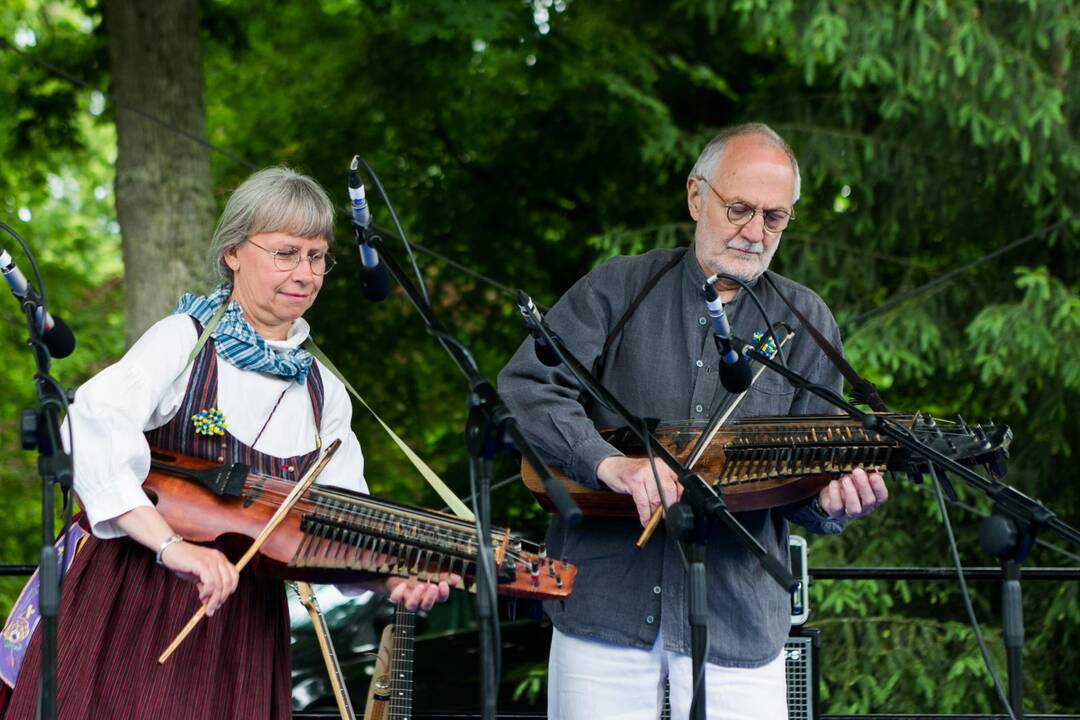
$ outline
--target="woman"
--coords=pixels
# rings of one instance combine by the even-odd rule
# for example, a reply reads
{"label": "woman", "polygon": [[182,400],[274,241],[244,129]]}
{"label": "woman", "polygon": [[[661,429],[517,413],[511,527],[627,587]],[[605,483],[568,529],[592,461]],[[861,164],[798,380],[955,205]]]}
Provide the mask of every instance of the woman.
{"label": "woman", "polygon": [[[93,534],[77,555],[65,577],[59,633],[58,709],[60,718],[288,718],[290,713],[289,625],[282,581],[238,572],[219,550],[182,541],[140,489],[149,469],[151,446],[223,462],[243,462],[264,473],[297,481],[318,458],[322,447],[339,438],[343,444],[317,481],[366,493],[361,447],[351,428],[351,406],[342,383],[301,347],[310,331],[302,316],[311,307],[334,261],[328,250],[335,210],[325,192],[310,178],[279,167],[250,176],[230,197],[212,241],[213,258],[224,283],[207,297],[183,296],[174,314],[153,325],[121,360],[80,387],[69,418],[76,444],[74,484]],[[33,718],[37,697],[38,640],[32,639],[4,718]],[[394,578],[370,584],[412,610],[447,598],[449,587]],[[204,620],[163,666],[155,659],[203,602],[211,619]],[[208,325],[211,333],[200,346],[200,336]]]}

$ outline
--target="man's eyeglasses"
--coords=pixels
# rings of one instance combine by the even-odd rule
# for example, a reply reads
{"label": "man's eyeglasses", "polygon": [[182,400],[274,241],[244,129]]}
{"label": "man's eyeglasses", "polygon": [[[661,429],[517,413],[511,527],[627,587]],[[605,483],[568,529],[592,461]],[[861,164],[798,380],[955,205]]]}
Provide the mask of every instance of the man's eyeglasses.
{"label": "man's eyeglasses", "polygon": [[719,198],[726,208],[728,221],[735,225],[740,227],[749,223],[758,211],[762,212],[764,228],[769,232],[776,234],[783,231],[794,217],[794,210],[774,209],[761,209],[742,202],[729,202],[715,190],[705,178],[697,177],[699,181],[704,184]]}
{"label": "man's eyeglasses", "polygon": [[278,271],[290,271],[297,268],[302,259],[309,262],[313,274],[320,275],[327,275],[336,264],[334,257],[328,252],[314,253],[302,258],[299,250],[294,248],[286,250],[271,250],[260,245],[249,239],[249,243],[273,256],[274,265]]}

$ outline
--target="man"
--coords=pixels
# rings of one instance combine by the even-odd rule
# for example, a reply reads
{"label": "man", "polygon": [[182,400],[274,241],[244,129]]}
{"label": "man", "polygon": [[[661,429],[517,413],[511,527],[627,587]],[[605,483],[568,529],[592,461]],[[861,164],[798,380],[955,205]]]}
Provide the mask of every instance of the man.
{"label": "man", "polygon": [[[585,366],[597,366],[601,380],[634,414],[669,421],[704,420],[730,397],[718,382],[718,359],[702,296],[702,286],[713,273],[726,272],[752,285],[772,319],[799,326],[775,291],[775,284],[836,347],[840,344],[837,324],[821,299],[807,288],[773,273],[763,278],[800,193],[796,158],[783,140],[764,124],[750,124],[729,129],[706,146],[687,180],[688,207],[696,226],[694,241],[687,250],[655,250],[636,257],[616,257],[584,277],[565,294],[547,316],[551,325]],[[500,375],[500,391],[545,459],[581,484],[632,495],[640,520],[588,518],[577,528],[567,528],[556,516],[547,535],[552,555],[573,561],[580,571],[571,598],[546,607],[555,627],[549,663],[549,715],[553,718],[657,718],[665,675],[669,677],[673,718],[687,718],[691,696],[690,634],[686,617],[687,577],[677,545],[659,531],[642,550],[633,542],[660,500],[649,460],[625,457],[601,438],[596,429],[620,426],[620,420],[604,407],[581,400],[580,388],[565,368],[546,368],[535,359],[532,341],[526,341]],[[790,627],[790,598],[724,528],[712,528],[705,553],[709,603],[709,643],[706,673],[709,718],[785,718],[786,714],[783,644]],[[888,497],[881,474],[860,469],[829,484],[814,499],[794,506],[737,514],[737,518],[773,556],[786,559],[789,518],[815,533],[838,533],[847,519],[865,515]],[[833,408],[808,393],[798,392],[776,373],[765,371],[738,406],[736,416],[835,413]],[[842,390],[842,378],[804,331],[783,348],[790,367],[818,383]],[[751,299],[736,284],[716,284],[737,337],[748,338],[765,325]],[[656,464],[666,502],[681,495],[674,475],[663,463]]]}

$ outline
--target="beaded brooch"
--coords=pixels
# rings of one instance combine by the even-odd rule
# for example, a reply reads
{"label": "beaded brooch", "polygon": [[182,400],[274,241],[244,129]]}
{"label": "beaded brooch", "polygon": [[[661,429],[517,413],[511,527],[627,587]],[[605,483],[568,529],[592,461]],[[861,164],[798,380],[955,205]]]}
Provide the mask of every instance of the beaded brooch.
{"label": "beaded brooch", "polygon": [[[777,345],[772,335],[765,336],[765,333],[761,330],[756,330],[753,335],[753,341],[755,348],[768,358],[774,358],[777,352]],[[763,337],[766,338],[765,342],[761,342]]]}
{"label": "beaded brooch", "polygon": [[227,426],[223,413],[216,408],[211,408],[195,414],[192,419],[194,427],[196,433],[209,436],[218,435],[223,435]]}

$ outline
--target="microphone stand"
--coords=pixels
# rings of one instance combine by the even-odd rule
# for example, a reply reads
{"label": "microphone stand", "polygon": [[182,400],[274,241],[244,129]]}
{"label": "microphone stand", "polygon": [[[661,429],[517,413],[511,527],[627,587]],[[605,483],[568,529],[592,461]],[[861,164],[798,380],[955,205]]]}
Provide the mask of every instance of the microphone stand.
{"label": "microphone stand", "polygon": [[478,528],[478,544],[476,568],[478,630],[481,647],[481,716],[487,720],[495,720],[498,676],[496,654],[500,649],[493,646],[492,637],[497,635],[497,618],[495,614],[495,591],[496,571],[491,543],[490,504],[491,466],[496,454],[508,454],[514,446],[537,471],[559,513],[569,525],[577,525],[583,515],[563,486],[552,477],[535,449],[524,436],[516,420],[500,398],[495,388],[479,371],[472,356],[462,344],[449,335],[435,313],[385,246],[378,233],[367,231],[354,222],[353,227],[358,242],[373,247],[421,317],[429,333],[437,339],[466,378],[469,386],[468,415],[464,439],[470,456],[470,476],[476,485],[474,499]]}
{"label": "microphone stand", "polygon": [[993,503],[993,514],[980,526],[980,542],[985,552],[997,557],[1003,569],[1002,608],[1003,637],[1006,650],[1010,706],[1016,719],[1023,718],[1023,690],[1021,657],[1024,633],[1021,600],[1020,565],[1033,544],[1036,534],[1044,527],[1076,545],[1080,545],[1080,532],[1065,523],[1040,502],[1001,482],[985,478],[915,438],[909,430],[882,416],[864,412],[830,389],[813,383],[769,358],[748,344],[743,355],[764,365],[790,381],[796,388],[808,391],[832,404],[860,422],[864,428],[896,441],[913,455],[922,457],[929,463],[932,474],[935,466],[959,476],[971,487],[987,496]]}
{"label": "microphone stand", "polygon": [[693,686],[691,720],[705,720],[706,692],[703,680],[708,644],[708,613],[705,565],[705,547],[710,521],[718,521],[730,531],[738,542],[755,557],[767,573],[787,592],[792,592],[797,583],[784,564],[768,553],[729,511],[720,493],[702,479],[700,475],[684,467],[651,433],[644,430],[642,420],[636,417],[583,366],[549,327],[544,316],[536,309],[530,318],[545,340],[590,395],[613,410],[650,450],[652,456],[658,457],[674,472],[683,488],[682,500],[668,507],[666,520],[669,533],[682,543],[687,552],[689,589],[688,602],[688,618],[691,629],[691,650]]}
{"label": "microphone stand", "polygon": [[57,553],[54,544],[54,486],[59,485],[66,496],[72,487],[73,473],[71,457],[64,452],[60,438],[60,416],[67,403],[64,391],[49,375],[51,355],[45,342],[37,310],[41,301],[31,287],[21,303],[29,330],[28,343],[33,350],[36,364],[35,382],[37,409],[24,409],[20,418],[21,447],[26,450],[38,449],[38,465],[42,494],[42,545],[39,557],[39,604],[41,636],[41,658],[38,717],[42,720],[52,720],[56,717],[57,671],[56,637],[60,600]]}

